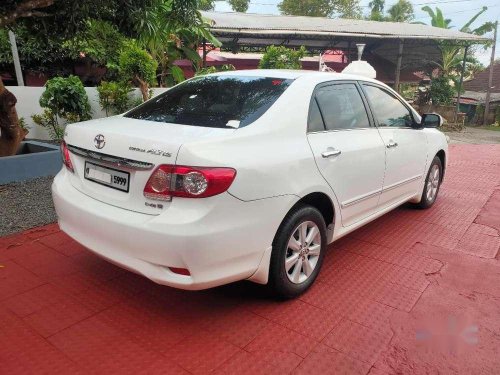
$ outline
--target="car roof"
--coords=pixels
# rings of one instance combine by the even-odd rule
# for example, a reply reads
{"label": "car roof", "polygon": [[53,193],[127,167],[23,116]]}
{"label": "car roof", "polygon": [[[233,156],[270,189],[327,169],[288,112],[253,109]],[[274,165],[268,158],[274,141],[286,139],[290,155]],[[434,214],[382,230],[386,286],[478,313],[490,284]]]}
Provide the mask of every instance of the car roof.
{"label": "car roof", "polygon": [[240,70],[220,72],[214,75],[244,76],[276,78],[297,80],[298,79],[311,79],[318,83],[336,80],[359,80],[369,82],[382,83],[374,79],[372,79],[359,75],[347,74],[332,72],[324,72],[309,70],[299,70],[277,69],[252,69],[250,70]]}

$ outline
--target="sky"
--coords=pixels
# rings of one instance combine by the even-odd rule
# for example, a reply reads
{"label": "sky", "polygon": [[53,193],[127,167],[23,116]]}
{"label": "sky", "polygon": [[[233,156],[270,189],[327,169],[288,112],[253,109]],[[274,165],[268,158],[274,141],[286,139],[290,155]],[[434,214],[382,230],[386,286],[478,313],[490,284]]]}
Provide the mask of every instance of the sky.
{"label": "sky", "polygon": [[[430,23],[430,17],[420,9],[424,6],[427,5],[434,9],[436,6],[440,8],[446,18],[450,18],[453,26],[458,29],[464,25],[471,17],[481,10],[482,6],[487,6],[488,10],[479,17],[472,26],[478,27],[485,22],[490,21],[500,20],[500,0],[410,0],[413,5],[415,13],[415,21]],[[274,14],[280,14],[277,5],[282,0],[251,0],[247,13]],[[491,54],[491,49],[485,50],[481,48],[476,52],[476,56],[485,66],[489,65]],[[230,5],[224,1],[216,1],[215,11],[232,11]],[[361,0],[360,4],[364,13],[368,15],[369,11],[368,4],[371,0]],[[500,58],[500,34],[496,46],[496,54],[495,58]],[[386,0],[386,9],[398,1],[395,0]],[[493,38],[493,33],[490,33],[485,36]]]}

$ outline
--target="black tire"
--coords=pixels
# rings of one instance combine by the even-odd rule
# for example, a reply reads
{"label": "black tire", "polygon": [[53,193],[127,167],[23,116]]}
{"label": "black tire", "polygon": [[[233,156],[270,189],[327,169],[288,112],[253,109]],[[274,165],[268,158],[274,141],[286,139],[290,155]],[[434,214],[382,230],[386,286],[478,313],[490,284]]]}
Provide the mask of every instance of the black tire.
{"label": "black tire", "polygon": [[[327,242],[325,221],[322,215],[316,208],[306,205],[300,205],[287,214],[280,226],[275,236],[273,243],[273,248],[270,262],[269,279],[268,287],[274,296],[285,299],[293,298],[305,292],[314,282],[321,268],[326,250]],[[319,232],[320,240],[317,234],[313,237],[317,240],[310,242],[309,246],[302,248],[300,252],[292,250],[289,245],[292,235],[298,235],[300,231],[299,227],[302,223],[306,226],[306,233],[310,234],[315,224]],[[287,257],[291,257],[294,253],[300,258],[296,264],[287,271],[285,267],[285,261]],[[297,268],[300,277],[307,277],[304,281],[296,283],[292,282],[289,277],[293,278],[293,271],[296,267],[300,263],[300,270]],[[304,268],[307,257],[307,265],[315,264],[311,272],[308,276]],[[312,252],[312,248],[316,246],[320,242],[320,246],[319,255],[315,256]],[[318,232],[314,229],[314,233]],[[309,255],[309,247],[311,251]]]}
{"label": "black tire", "polygon": [[[418,208],[425,209],[430,208],[435,202],[437,198],[439,191],[442,179],[442,175],[443,169],[442,163],[439,157],[435,156],[429,168],[421,198],[421,201],[417,205]],[[430,199],[428,193],[430,186],[429,181],[432,177],[431,175],[435,169],[437,165],[439,173],[437,185],[435,193],[432,196]]]}

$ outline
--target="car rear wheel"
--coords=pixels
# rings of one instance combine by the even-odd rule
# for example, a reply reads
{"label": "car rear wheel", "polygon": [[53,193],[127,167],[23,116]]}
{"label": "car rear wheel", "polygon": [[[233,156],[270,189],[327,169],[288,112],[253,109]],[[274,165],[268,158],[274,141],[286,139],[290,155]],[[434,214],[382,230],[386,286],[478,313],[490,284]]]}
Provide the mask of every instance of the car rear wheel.
{"label": "car rear wheel", "polygon": [[326,226],[322,214],[313,206],[301,205],[288,214],[280,226],[273,242],[273,249],[271,257],[269,281],[269,286],[272,293],[281,298],[292,298],[298,296],[309,288],[315,280],[321,268],[326,248]]}
{"label": "car rear wheel", "polygon": [[428,208],[432,206],[436,200],[439,190],[442,178],[442,164],[440,158],[436,156],[433,160],[430,167],[425,183],[420,203],[419,202],[418,207],[423,209]]}

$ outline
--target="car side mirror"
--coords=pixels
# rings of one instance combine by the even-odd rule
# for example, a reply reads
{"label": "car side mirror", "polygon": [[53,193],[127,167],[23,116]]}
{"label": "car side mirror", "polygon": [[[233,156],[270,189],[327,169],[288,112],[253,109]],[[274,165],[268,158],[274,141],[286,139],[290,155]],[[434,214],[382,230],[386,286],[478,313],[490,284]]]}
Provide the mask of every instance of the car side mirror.
{"label": "car side mirror", "polygon": [[437,128],[441,127],[443,123],[443,119],[440,115],[433,113],[429,113],[427,114],[423,114],[421,121],[421,127],[426,128]]}

